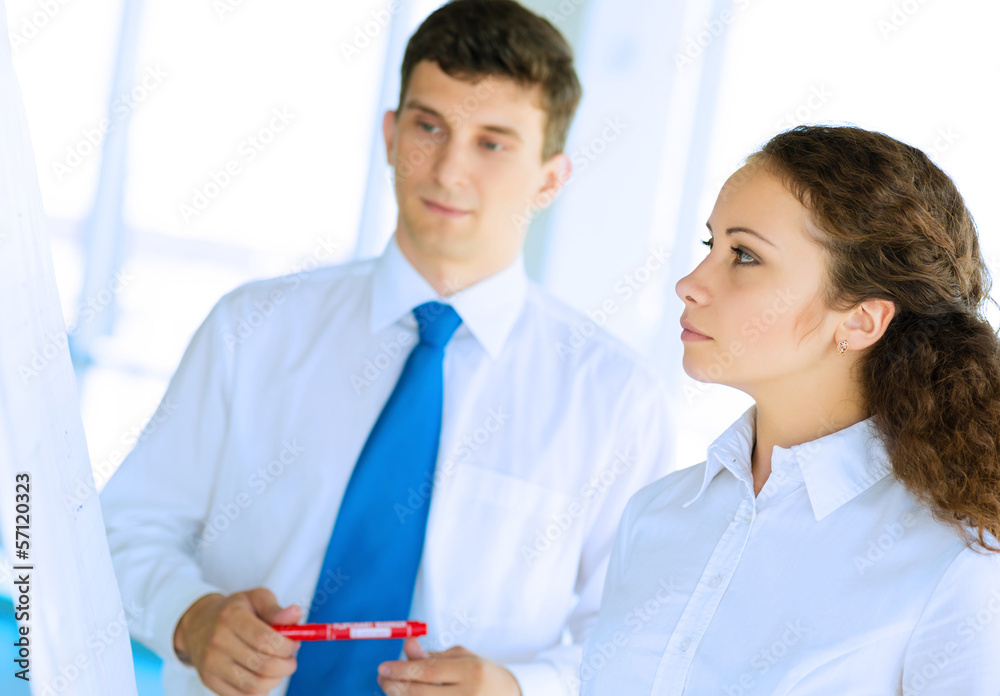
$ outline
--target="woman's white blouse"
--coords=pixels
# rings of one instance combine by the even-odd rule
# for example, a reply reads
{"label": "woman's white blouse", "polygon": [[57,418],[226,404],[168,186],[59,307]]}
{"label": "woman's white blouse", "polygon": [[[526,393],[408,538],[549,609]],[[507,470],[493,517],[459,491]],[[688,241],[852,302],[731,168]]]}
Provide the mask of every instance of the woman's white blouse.
{"label": "woman's white blouse", "polygon": [[710,446],[706,463],[673,473],[635,494],[624,514],[605,585],[600,619],[586,646],[581,674],[584,695],[731,696],[879,695],[1000,696],[1000,554],[985,554],[970,548],[955,530],[934,518],[893,476],[886,452],[869,420],[792,449],[774,447],[771,476],[755,499],[750,464],[756,409],[751,408]]}

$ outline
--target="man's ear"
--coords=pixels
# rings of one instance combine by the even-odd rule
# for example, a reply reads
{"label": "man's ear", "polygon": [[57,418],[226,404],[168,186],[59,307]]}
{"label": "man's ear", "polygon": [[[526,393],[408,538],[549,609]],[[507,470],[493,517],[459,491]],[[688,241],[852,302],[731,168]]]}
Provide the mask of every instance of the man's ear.
{"label": "man's ear", "polygon": [[866,349],[879,340],[884,334],[895,313],[895,305],[893,301],[885,299],[872,299],[861,303],[848,313],[838,330],[837,341],[846,340],[849,344],[849,349],[853,351]]}
{"label": "man's ear", "polygon": [[391,166],[395,167],[395,144],[397,127],[396,118],[396,112],[392,110],[387,110],[384,115],[382,126],[383,134],[385,142],[387,163]]}
{"label": "man's ear", "polygon": [[542,165],[542,184],[535,196],[535,202],[539,209],[545,209],[554,201],[571,175],[572,165],[569,157],[564,153],[557,153]]}

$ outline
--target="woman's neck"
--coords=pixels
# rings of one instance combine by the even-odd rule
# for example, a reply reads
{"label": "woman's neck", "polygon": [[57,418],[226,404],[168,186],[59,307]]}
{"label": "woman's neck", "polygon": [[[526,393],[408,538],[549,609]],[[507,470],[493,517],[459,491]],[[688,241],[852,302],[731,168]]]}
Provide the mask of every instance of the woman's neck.
{"label": "woman's neck", "polygon": [[751,459],[755,493],[759,493],[771,472],[771,455],[775,446],[788,448],[818,439],[848,427],[863,420],[866,416],[862,407],[862,396],[859,388],[852,380],[844,379],[821,385],[796,384],[783,388],[763,390],[753,396],[757,405],[755,432],[755,443]]}

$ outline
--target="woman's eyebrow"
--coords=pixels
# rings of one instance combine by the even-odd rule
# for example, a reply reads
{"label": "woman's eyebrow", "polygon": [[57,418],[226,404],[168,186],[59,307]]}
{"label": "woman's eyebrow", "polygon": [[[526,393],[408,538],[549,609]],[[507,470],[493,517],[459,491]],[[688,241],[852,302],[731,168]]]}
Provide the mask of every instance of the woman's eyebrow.
{"label": "woman's eyebrow", "polygon": [[[777,248],[775,244],[753,229],[741,226],[726,228],[726,236],[738,233],[743,233],[748,234],[757,238],[771,246]],[[713,231],[710,223],[706,221],[706,225],[710,231]]]}

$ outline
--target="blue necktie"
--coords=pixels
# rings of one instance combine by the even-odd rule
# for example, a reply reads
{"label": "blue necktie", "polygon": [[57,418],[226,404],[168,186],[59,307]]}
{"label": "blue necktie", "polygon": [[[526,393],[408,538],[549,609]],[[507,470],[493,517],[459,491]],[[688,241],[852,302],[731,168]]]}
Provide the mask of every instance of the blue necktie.
{"label": "blue necktie", "polygon": [[[443,362],[446,346],[462,320],[451,306],[431,301],[414,309],[421,339],[408,357],[400,378],[369,435],[346,488],[326,552],[307,622],[329,622],[407,620],[422,552],[429,504],[429,492],[437,459],[443,407]],[[399,658],[401,640],[360,640],[331,642],[303,642],[297,655],[298,668],[292,676],[286,696],[369,696],[382,693],[377,684],[377,664]]]}

